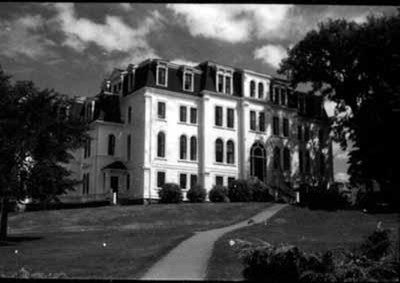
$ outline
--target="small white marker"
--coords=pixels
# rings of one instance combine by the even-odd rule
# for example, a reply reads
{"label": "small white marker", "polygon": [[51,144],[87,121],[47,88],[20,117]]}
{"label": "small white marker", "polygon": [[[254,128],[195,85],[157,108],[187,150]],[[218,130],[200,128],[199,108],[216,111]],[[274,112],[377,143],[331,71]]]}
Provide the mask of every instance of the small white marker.
{"label": "small white marker", "polygon": [[235,245],[235,241],[234,240],[230,240],[229,243],[230,247],[231,246]]}
{"label": "small white marker", "polygon": [[104,241],[103,246],[103,247],[107,247],[105,246],[107,245]]}
{"label": "small white marker", "polygon": [[17,254],[18,254],[18,250],[15,250],[14,253]]}

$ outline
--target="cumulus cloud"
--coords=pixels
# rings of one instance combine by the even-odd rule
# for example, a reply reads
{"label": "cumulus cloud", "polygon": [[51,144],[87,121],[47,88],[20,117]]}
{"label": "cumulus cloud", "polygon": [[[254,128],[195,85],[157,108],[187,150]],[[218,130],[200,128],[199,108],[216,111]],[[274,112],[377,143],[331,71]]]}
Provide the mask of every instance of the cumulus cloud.
{"label": "cumulus cloud", "polygon": [[192,36],[200,36],[217,39],[233,43],[249,41],[253,34],[258,38],[262,39],[282,36],[281,30],[286,27],[283,24],[291,5],[237,5],[215,4],[202,5],[194,4],[170,4],[166,7],[171,9],[182,24],[186,26]]}
{"label": "cumulus cloud", "polygon": [[347,182],[349,179],[349,175],[347,173],[343,172],[337,172],[334,177],[335,181],[342,181]]}
{"label": "cumulus cloud", "polygon": [[288,56],[287,55],[287,51],[283,46],[279,45],[268,44],[259,48],[254,51],[254,57],[255,59],[259,59],[270,65],[275,68],[278,68],[281,61],[283,59]]}
{"label": "cumulus cloud", "polygon": [[107,15],[104,23],[96,23],[89,19],[77,17],[75,11],[74,4],[59,3],[54,5],[57,12],[56,20],[59,24],[66,38],[63,44],[81,52],[87,48],[90,44],[94,44],[100,47],[107,52],[111,52],[115,51],[122,52],[129,54],[127,60],[140,60],[149,57],[154,56],[155,52],[149,45],[146,38],[151,31],[155,30],[158,26],[158,20],[161,16],[157,11],[153,11],[150,17],[145,18],[137,28],[133,28],[127,24],[119,17]]}
{"label": "cumulus cloud", "polygon": [[181,65],[196,66],[200,63],[196,62],[195,62],[188,60],[180,58],[176,58],[178,59],[171,60],[171,62],[179,65]]}
{"label": "cumulus cloud", "polygon": [[0,21],[0,54],[10,58],[15,58],[20,55],[24,55],[32,59],[39,59],[45,56],[53,55],[53,52],[48,49],[56,44],[53,41],[45,38],[45,37],[39,33],[44,26],[44,19],[39,15],[27,15],[11,21]]}

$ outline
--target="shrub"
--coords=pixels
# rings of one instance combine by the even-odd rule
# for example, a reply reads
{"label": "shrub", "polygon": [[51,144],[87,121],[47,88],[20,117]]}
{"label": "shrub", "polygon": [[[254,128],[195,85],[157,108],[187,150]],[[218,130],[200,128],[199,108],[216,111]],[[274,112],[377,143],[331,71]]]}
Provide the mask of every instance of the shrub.
{"label": "shrub", "polygon": [[207,194],[206,190],[198,184],[197,184],[191,188],[187,193],[187,198],[188,198],[190,202],[194,203],[199,202],[204,202]]}
{"label": "shrub", "polygon": [[380,259],[388,253],[390,245],[390,237],[389,239],[390,230],[386,229],[380,229],[380,227],[378,227],[372,234],[368,236],[361,246],[361,250],[362,254],[366,256],[367,258],[375,260],[379,260]]}
{"label": "shrub", "polygon": [[216,185],[210,190],[209,194],[209,198],[211,202],[228,202],[230,201],[228,195],[228,189],[224,186]]}
{"label": "shrub", "polygon": [[322,188],[314,187],[309,187],[305,189],[303,185],[300,196],[302,204],[303,205],[307,206],[311,209],[332,210],[343,209],[349,206],[348,198],[342,194],[336,189],[332,188],[328,190]]}
{"label": "shrub", "polygon": [[178,184],[172,183],[167,183],[162,186],[162,187],[158,192],[160,200],[158,201],[161,203],[180,203],[182,200],[182,192]]}
{"label": "shrub", "polygon": [[248,187],[252,193],[252,201],[259,202],[266,202],[273,201],[274,197],[269,193],[269,187],[264,183],[257,179],[249,179],[248,182]]}
{"label": "shrub", "polygon": [[252,187],[247,184],[250,183],[246,180],[234,180],[228,189],[228,195],[231,202],[247,202],[252,201],[253,196]]}

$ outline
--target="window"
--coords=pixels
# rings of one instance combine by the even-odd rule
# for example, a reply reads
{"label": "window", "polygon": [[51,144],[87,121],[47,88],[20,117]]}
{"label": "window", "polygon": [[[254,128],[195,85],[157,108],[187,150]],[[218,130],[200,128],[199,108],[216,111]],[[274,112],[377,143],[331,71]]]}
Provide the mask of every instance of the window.
{"label": "window", "polygon": [[279,117],[273,117],[273,134],[275,135],[279,135]]}
{"label": "window", "polygon": [[280,153],[280,149],[279,147],[275,147],[274,150],[274,161],[273,165],[274,169],[279,169],[281,168],[280,163],[280,158],[281,160]]}
{"label": "window", "polygon": [[189,72],[184,72],[184,90],[189,91],[193,91],[193,73]]}
{"label": "window", "polygon": [[297,130],[297,134],[298,140],[300,140],[301,142],[302,138],[302,126],[300,125],[298,125]]}
{"label": "window", "polygon": [[216,185],[219,186],[223,186],[223,176],[216,176]]}
{"label": "window", "polygon": [[228,177],[228,188],[233,186],[232,185],[232,184],[235,180],[235,178],[233,177]]}
{"label": "window", "polygon": [[217,91],[219,92],[223,92],[223,82],[224,76],[222,74],[218,74],[217,79],[218,77],[218,86]]}
{"label": "window", "polygon": [[234,128],[234,109],[230,108],[228,108],[227,111],[227,127],[230,128]]}
{"label": "window", "polygon": [[289,135],[289,120],[286,118],[284,118],[283,121],[283,135],[286,137],[290,136]]}
{"label": "window", "polygon": [[275,104],[279,104],[279,99],[280,89],[279,87],[275,87],[274,90],[274,97],[273,101]]}
{"label": "window", "polygon": [[192,136],[190,140],[190,160],[197,160],[197,138],[194,136]]}
{"label": "window", "polygon": [[167,68],[164,66],[158,66],[157,69],[157,85],[163,86],[167,86]]}
{"label": "window", "polygon": [[179,180],[180,180],[179,182],[181,190],[182,189],[186,189],[187,187],[187,174],[180,174]]}
{"label": "window", "polygon": [[305,141],[307,142],[310,138],[310,130],[308,126],[306,126],[304,132],[304,141]]}
{"label": "window", "polygon": [[158,118],[163,119],[165,119],[165,103],[163,102],[158,102],[158,108],[157,112],[158,114]]}
{"label": "window", "polygon": [[215,109],[215,125],[218,126],[222,126],[223,122],[222,124],[222,111],[223,111],[222,107],[218,106],[216,106]]}
{"label": "window", "polygon": [[187,137],[185,135],[181,135],[180,140],[180,159],[186,159],[187,157]]}
{"label": "window", "polygon": [[269,97],[270,102],[272,102],[273,104],[274,100],[274,86],[273,88],[272,84],[270,84],[270,88]]}
{"label": "window", "polygon": [[159,132],[157,136],[157,156],[160,157],[165,157],[165,136],[164,132]]}
{"label": "window", "polygon": [[128,107],[128,111],[127,118],[129,125],[131,123],[132,113],[132,108],[130,107]]}
{"label": "window", "polygon": [[157,171],[157,187],[159,187],[159,188],[163,186],[165,183],[165,172],[163,172],[159,171],[158,173]]}
{"label": "window", "polygon": [[258,85],[258,98],[261,98],[259,99],[263,98],[264,94],[264,87],[263,83],[260,82]]}
{"label": "window", "polygon": [[192,124],[196,124],[197,122],[197,108],[190,108],[190,121]]}
{"label": "window", "polygon": [[256,130],[256,115],[255,111],[250,111],[250,129],[252,130]]}
{"label": "window", "polygon": [[227,94],[231,94],[231,77],[229,76],[225,76],[225,93]]}
{"label": "window", "polygon": [[283,151],[283,166],[285,171],[289,171],[291,170],[290,157],[290,152],[289,148],[285,147]]}
{"label": "window", "polygon": [[180,106],[180,122],[186,122],[187,120],[187,107],[185,106]]}
{"label": "window", "polygon": [[131,135],[128,135],[127,138],[127,160],[131,160]]}
{"label": "window", "polygon": [[91,141],[89,137],[88,139],[86,139],[84,147],[84,158],[90,157],[91,153]]}
{"label": "window", "polygon": [[223,141],[221,139],[217,139],[215,142],[215,158],[216,162],[223,162]]}
{"label": "window", "polygon": [[234,142],[231,140],[230,139],[227,143],[227,163],[232,164],[234,164],[235,160],[235,155]]}
{"label": "window", "polygon": [[84,173],[83,176],[82,188],[82,192],[85,196],[86,195],[89,193],[89,183],[90,177],[89,173]]}
{"label": "window", "polygon": [[299,169],[300,173],[303,173],[304,171],[304,164],[303,155],[303,151],[299,150]]}
{"label": "window", "polygon": [[197,183],[197,175],[193,174],[191,174],[190,177],[190,188],[193,188]]}
{"label": "window", "polygon": [[261,131],[265,131],[265,114],[264,112],[260,112],[259,115],[259,130]]}
{"label": "window", "polygon": [[115,136],[111,134],[108,137],[108,155],[109,155],[113,156],[115,153]]}
{"label": "window", "polygon": [[305,169],[306,173],[308,173],[308,175],[311,171],[311,162],[310,155],[309,151],[306,151],[305,156],[305,164],[306,168]]}
{"label": "window", "polygon": [[256,82],[252,81],[250,83],[250,97],[255,97],[255,83]]}
{"label": "window", "polygon": [[282,105],[286,105],[286,89],[282,88],[280,94],[280,101]]}
{"label": "window", "polygon": [[128,191],[130,188],[130,174],[127,174],[126,177],[126,190]]}

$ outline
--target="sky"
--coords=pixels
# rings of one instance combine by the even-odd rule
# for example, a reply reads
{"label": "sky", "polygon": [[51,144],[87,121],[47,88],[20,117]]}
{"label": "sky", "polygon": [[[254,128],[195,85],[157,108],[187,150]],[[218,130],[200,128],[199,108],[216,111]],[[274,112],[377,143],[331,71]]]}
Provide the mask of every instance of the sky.
{"label": "sky", "polygon": [[[41,88],[52,88],[61,93],[73,96],[95,96],[99,91],[102,80],[115,68],[126,68],[129,63],[136,64],[148,58],[162,58],[178,63],[193,65],[208,60],[269,74],[275,75],[280,62],[287,55],[287,50],[303,38],[308,31],[317,28],[319,22],[331,19],[342,18],[359,23],[365,22],[368,15],[388,15],[395,14],[397,8],[389,6],[334,6],[324,5],[220,4],[149,4],[127,3],[0,3],[0,66],[16,80],[31,80]],[[347,154],[334,144],[334,171],[336,179],[347,180]],[[332,114],[334,105],[328,102],[325,106],[328,114]]]}

